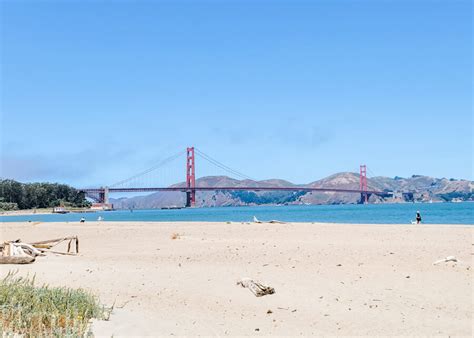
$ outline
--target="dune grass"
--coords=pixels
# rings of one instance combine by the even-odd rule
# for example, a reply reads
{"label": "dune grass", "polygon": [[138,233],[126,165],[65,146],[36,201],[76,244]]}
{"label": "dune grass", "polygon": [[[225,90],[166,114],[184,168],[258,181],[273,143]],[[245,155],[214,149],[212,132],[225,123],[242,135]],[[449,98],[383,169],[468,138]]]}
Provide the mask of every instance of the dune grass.
{"label": "dune grass", "polygon": [[0,283],[0,332],[5,336],[20,334],[33,337],[42,336],[83,336],[88,333],[89,320],[93,318],[107,319],[110,313],[110,309],[105,309],[94,295],[82,289],[74,289],[63,287],[51,287],[44,285],[36,288],[34,278],[15,277],[15,273],[10,272]]}

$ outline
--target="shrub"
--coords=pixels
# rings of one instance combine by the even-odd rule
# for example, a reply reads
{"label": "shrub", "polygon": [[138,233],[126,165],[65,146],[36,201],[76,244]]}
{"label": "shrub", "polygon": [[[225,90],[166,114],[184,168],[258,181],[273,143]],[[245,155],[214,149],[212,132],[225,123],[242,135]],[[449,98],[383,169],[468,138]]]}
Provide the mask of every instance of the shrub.
{"label": "shrub", "polygon": [[18,206],[17,203],[4,202],[0,202],[0,210],[10,211],[11,210],[18,210]]}

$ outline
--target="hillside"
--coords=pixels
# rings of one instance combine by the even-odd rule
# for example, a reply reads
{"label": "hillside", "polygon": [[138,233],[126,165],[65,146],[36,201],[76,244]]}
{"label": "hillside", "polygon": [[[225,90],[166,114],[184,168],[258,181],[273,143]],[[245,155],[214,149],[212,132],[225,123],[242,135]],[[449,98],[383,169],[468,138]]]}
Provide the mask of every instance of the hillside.
{"label": "hillside", "polygon": [[[392,191],[396,193],[390,198],[383,198],[376,196],[371,196],[369,202],[374,203],[382,203],[405,202],[414,200],[419,201],[431,201],[436,202],[451,201],[454,197],[463,200],[474,200],[474,182],[465,180],[458,180],[415,175],[408,178],[394,177],[396,178],[380,177],[368,178],[368,190]],[[360,195],[351,193],[317,192],[258,192],[236,191],[232,192],[214,191],[196,193],[196,205],[200,207],[282,204],[354,204],[359,202]],[[150,208],[159,208],[169,206],[183,206],[185,202],[185,194],[180,192],[159,192],[148,195],[129,198],[111,199],[111,203],[118,209],[125,208],[141,209]],[[243,186],[260,187],[271,186],[290,187],[296,185],[288,181],[277,179],[271,179],[259,181],[233,179],[226,176],[208,176],[196,180],[196,187],[210,187],[227,186],[236,187]],[[307,187],[323,187],[355,189],[359,189],[359,177],[358,173],[343,172],[300,186]],[[413,199],[395,192],[413,192]],[[182,187],[186,183],[182,182],[172,186]]]}

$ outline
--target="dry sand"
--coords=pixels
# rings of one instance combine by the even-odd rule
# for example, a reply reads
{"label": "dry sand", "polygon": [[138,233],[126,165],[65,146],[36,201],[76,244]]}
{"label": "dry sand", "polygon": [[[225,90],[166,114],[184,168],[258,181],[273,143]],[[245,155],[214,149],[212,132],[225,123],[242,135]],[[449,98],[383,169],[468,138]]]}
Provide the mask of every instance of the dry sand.
{"label": "dry sand", "polygon": [[[29,265],[0,266],[2,276],[10,269],[18,269],[20,274],[36,274],[37,282],[86,288],[97,294],[106,305],[116,304],[110,321],[93,323],[95,335],[292,335],[443,335],[472,336],[473,293],[472,288],[473,228],[468,226],[311,224],[304,223],[284,224],[199,223],[89,222],[84,224],[74,223],[2,223],[1,240],[21,239],[26,242],[72,235],[79,235],[81,252],[79,256],[48,255]],[[235,285],[242,276],[257,279],[275,287],[275,294],[257,298],[248,290]],[[452,255],[460,261],[433,265],[435,260]],[[173,232],[181,235],[176,239],[171,239]]]}
{"label": "dry sand", "polygon": [[[15,216],[36,215],[53,214],[53,208],[40,208],[36,209],[27,209],[15,210],[3,211],[5,210],[0,211],[0,215],[3,216]],[[94,210],[87,208],[66,208],[70,211],[68,212],[79,213],[93,213],[98,211],[100,210]]]}
{"label": "dry sand", "polygon": [[20,210],[0,211],[0,215],[3,216],[16,216],[33,215],[52,214],[52,208],[49,208],[45,209],[24,209]]}

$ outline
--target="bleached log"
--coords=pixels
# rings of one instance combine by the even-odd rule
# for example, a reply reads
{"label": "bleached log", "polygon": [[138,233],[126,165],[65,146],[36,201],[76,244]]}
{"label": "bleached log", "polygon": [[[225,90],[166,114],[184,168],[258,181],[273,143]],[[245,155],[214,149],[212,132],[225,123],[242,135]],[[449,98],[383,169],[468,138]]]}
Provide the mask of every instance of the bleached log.
{"label": "bleached log", "polygon": [[27,255],[25,256],[0,256],[0,264],[27,264],[31,263],[35,261],[35,258]]}
{"label": "bleached log", "polygon": [[34,257],[38,256],[43,255],[39,250],[35,248],[31,245],[26,243],[14,243],[14,245],[19,246],[24,250],[22,251],[27,251],[28,254]]}
{"label": "bleached log", "polygon": [[449,256],[443,259],[438,260],[433,263],[433,265],[436,265],[440,263],[447,262],[457,262],[457,259],[453,256]]}
{"label": "bleached log", "polygon": [[257,219],[254,215],[253,218],[253,222],[256,223],[262,224],[263,223],[281,224],[285,224],[287,223],[282,221],[276,220],[262,221]]}
{"label": "bleached log", "polygon": [[26,264],[34,262],[35,258],[26,253],[21,247],[20,243],[6,242],[3,246],[3,251],[1,256],[0,254],[0,264]]}
{"label": "bleached log", "polygon": [[263,284],[261,282],[255,281],[249,278],[242,278],[241,280],[237,282],[237,285],[241,285],[242,287],[247,288],[257,297],[260,297],[266,295],[275,293],[275,292],[274,288]]}

